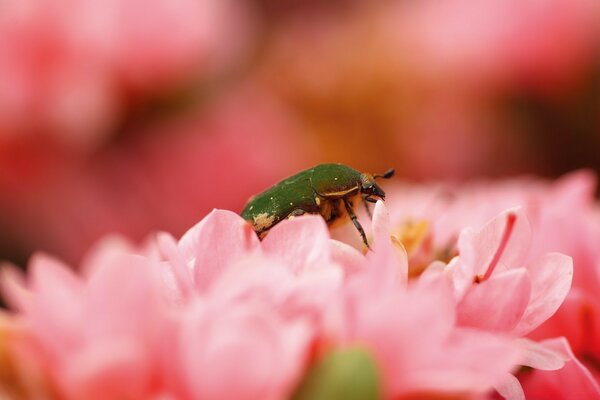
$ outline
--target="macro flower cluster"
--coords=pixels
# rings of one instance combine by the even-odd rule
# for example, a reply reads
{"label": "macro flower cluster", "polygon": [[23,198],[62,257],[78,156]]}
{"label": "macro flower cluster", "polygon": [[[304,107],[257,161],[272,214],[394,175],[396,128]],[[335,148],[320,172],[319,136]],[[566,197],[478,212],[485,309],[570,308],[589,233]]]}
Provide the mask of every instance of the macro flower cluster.
{"label": "macro flower cluster", "polygon": [[600,397],[598,361],[600,357],[600,304],[596,295],[600,289],[600,252],[595,245],[600,231],[600,216],[593,201],[594,181],[587,173],[578,173],[554,183],[526,180],[458,187],[399,185],[388,192],[388,202],[375,204],[370,232],[371,251],[362,251],[342,241],[333,239],[324,221],[319,216],[302,216],[277,224],[261,242],[241,216],[227,210],[214,210],[178,240],[164,232],[137,247],[112,236],[97,244],[76,272],[50,255],[38,254],[32,258],[26,275],[6,266],[1,277],[2,291],[12,311],[0,314],[0,373],[2,396],[26,399],[313,399],[317,398],[404,399],[466,398],[592,399]]}

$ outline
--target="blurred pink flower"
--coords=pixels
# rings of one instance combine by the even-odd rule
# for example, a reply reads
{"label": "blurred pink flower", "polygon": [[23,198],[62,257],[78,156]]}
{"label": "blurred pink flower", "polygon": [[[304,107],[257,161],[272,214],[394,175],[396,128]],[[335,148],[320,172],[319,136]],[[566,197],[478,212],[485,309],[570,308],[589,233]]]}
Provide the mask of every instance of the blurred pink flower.
{"label": "blurred pink flower", "polygon": [[250,84],[218,98],[201,110],[195,109],[178,118],[135,130],[128,139],[97,154],[89,160],[68,166],[44,158],[28,172],[27,166],[18,169],[23,175],[13,176],[12,169],[0,170],[0,183],[5,173],[7,180],[0,201],[0,216],[11,239],[30,251],[40,249],[58,255],[72,263],[77,263],[85,250],[104,234],[115,232],[137,241],[159,228],[179,235],[196,220],[216,206],[239,211],[249,196],[276,182],[278,178],[294,171],[306,163],[305,156],[311,147],[311,142],[297,140],[295,124],[283,106],[255,86]]}
{"label": "blurred pink flower", "polygon": [[483,394],[499,384],[514,367],[522,350],[502,335],[459,327],[455,323],[455,303],[451,290],[440,283],[425,282],[407,288],[407,261],[405,251],[391,236],[386,207],[381,202],[376,205],[373,226],[374,240],[373,251],[365,256],[348,245],[331,240],[325,223],[320,217],[309,216],[279,223],[261,243],[246,222],[232,212],[215,210],[176,241],[167,233],[138,250],[120,242],[106,242],[85,259],[78,277],[61,263],[41,254],[32,260],[27,281],[13,270],[6,270],[2,283],[8,300],[28,326],[39,347],[45,370],[61,396],[68,398],[255,398],[276,399],[289,397],[311,363],[332,348],[359,345],[372,350],[381,368],[381,380],[386,397],[432,394]]}
{"label": "blurred pink flower", "polygon": [[[400,4],[396,7],[399,12],[389,14],[389,19],[394,19],[397,25],[398,40],[406,54],[412,54],[409,60],[417,74],[447,85],[466,87],[500,87],[507,84],[547,92],[575,83],[591,64],[591,60],[597,57],[598,45],[599,8],[597,2],[584,0],[565,2],[561,0],[539,1],[509,1],[497,0],[481,2],[470,0],[454,0],[443,2],[427,1],[416,3]],[[547,40],[550,33],[555,40]]]}
{"label": "blurred pink flower", "polygon": [[[85,0],[25,1],[2,3],[0,17],[0,145],[9,140],[24,141],[30,135],[76,153],[87,153],[98,148],[107,138],[123,117],[122,113],[132,99],[141,94],[152,95],[185,82],[193,82],[211,75],[241,51],[242,43],[246,41],[251,20],[245,8],[227,1],[219,2],[187,0],[167,1],[163,0],[141,1],[137,0],[93,2]],[[229,35],[230,40],[222,41],[223,35]]]}
{"label": "blurred pink flower", "polygon": [[[167,318],[166,308],[161,300],[160,263],[139,256],[123,254],[115,254],[85,277],[76,277],[66,265],[44,255],[38,255],[32,261],[28,285],[17,292],[8,290],[9,298],[29,324],[33,335],[40,347],[40,354],[46,370],[62,396],[71,399],[133,398],[150,397],[160,389],[161,352],[167,344],[164,334]],[[17,282],[13,276],[12,286]]]}
{"label": "blurred pink flower", "polygon": [[3,310],[0,314],[0,397],[7,399],[37,399],[44,400],[52,398],[55,392],[49,381],[45,370],[39,357],[39,349],[32,337],[28,328],[27,322],[20,318],[15,318]]}

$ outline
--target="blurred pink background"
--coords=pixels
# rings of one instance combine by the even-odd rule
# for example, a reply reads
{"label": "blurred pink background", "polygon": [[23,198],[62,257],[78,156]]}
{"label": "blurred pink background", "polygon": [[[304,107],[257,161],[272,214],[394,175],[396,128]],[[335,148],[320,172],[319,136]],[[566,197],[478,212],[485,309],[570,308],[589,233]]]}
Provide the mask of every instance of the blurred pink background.
{"label": "blurred pink background", "polygon": [[157,228],[180,235],[214,207],[240,211],[248,197],[294,172],[324,161],[342,162],[361,170],[377,172],[394,167],[403,179],[462,181],[475,178],[535,174],[552,177],[583,167],[600,170],[600,3],[593,0],[447,0],[392,1],[196,0],[12,0],[0,4],[0,257],[23,264],[33,251],[44,250],[75,264],[96,239],[109,232],[118,232],[138,241]]}

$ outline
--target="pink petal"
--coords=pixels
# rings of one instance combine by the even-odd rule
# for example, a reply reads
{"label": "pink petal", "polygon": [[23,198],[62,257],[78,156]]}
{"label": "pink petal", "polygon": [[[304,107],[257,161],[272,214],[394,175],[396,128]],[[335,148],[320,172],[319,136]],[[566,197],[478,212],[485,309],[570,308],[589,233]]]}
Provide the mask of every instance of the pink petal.
{"label": "pink petal", "polygon": [[238,302],[249,304],[256,303],[267,305],[277,310],[278,314],[287,318],[308,317],[315,320],[320,320],[325,307],[337,298],[343,282],[344,276],[342,269],[334,264],[329,265],[324,263],[321,268],[305,270],[302,274],[295,275],[279,261],[259,256],[254,256],[240,261],[223,273],[215,282],[207,294],[210,298],[211,304],[218,303],[226,307],[236,307]]}
{"label": "pink petal", "polygon": [[239,302],[254,302],[270,304],[279,306],[292,291],[295,283],[295,276],[283,265],[271,259],[255,254],[233,264],[218,277],[207,292],[205,299],[209,301],[229,304],[234,303],[233,307]]}
{"label": "pink petal", "polygon": [[510,374],[506,374],[504,380],[499,384],[494,387],[502,397],[507,400],[525,400],[526,398],[521,385],[518,379],[514,375]]}
{"label": "pink petal", "polygon": [[74,296],[79,295],[83,289],[83,284],[67,265],[55,258],[43,253],[37,253],[32,258],[30,262],[31,289],[41,296],[47,294],[57,296],[63,295],[67,298],[61,299],[56,299],[57,302],[64,302],[65,306],[71,301],[74,300]]}
{"label": "pink petal", "polygon": [[119,235],[109,235],[102,238],[91,247],[82,260],[81,265],[78,271],[85,277],[92,275],[97,268],[101,268],[116,255],[125,254],[139,253],[133,244],[124,237]]}
{"label": "pink petal", "polygon": [[575,357],[567,341],[563,337],[545,341],[545,345],[558,353],[568,355],[569,360],[561,369],[554,371],[549,371],[535,370],[529,375],[524,375],[522,379],[525,392],[528,398],[544,398],[560,400],[581,399],[596,399],[600,398],[600,386],[588,369]]}
{"label": "pink petal", "polygon": [[518,359],[518,351],[512,347],[507,338],[485,332],[464,328],[455,331],[440,354],[437,362],[440,368],[446,366],[446,370],[457,370],[462,376],[461,381],[454,383],[449,381],[449,385],[461,385],[466,388],[470,387],[474,389],[484,390],[502,381]]}
{"label": "pink petal", "polygon": [[586,293],[573,285],[567,296],[555,314],[541,325],[531,332],[528,336],[535,340],[539,340],[551,337],[564,336],[568,339],[570,345],[577,354],[587,350],[593,348],[597,336],[594,332],[600,332],[600,319],[593,316],[596,314],[600,315],[600,303],[595,302],[595,296],[591,293]]}
{"label": "pink petal", "polygon": [[387,286],[394,285],[403,287],[407,285],[408,277],[408,257],[406,251],[400,242],[393,242],[390,229],[389,214],[387,209],[383,201],[378,201],[375,206],[373,213],[373,231],[374,239],[371,251],[367,253],[367,262],[366,269],[370,272],[373,279],[372,283],[377,286]]}
{"label": "pink petal", "polygon": [[373,212],[372,223],[373,238],[374,243],[380,242],[384,242],[386,243],[390,240],[391,230],[389,213],[383,201],[379,200],[376,204]]}
{"label": "pink petal", "polygon": [[508,332],[515,327],[522,317],[530,298],[531,283],[527,271],[523,268],[496,274],[489,279],[478,284],[474,284],[459,304],[457,308],[457,320],[459,325],[475,327],[491,331]]}
{"label": "pink petal", "polygon": [[562,303],[570,290],[573,274],[573,263],[571,258],[562,254],[556,253],[549,253],[538,260],[529,264],[527,268],[531,277],[532,285],[531,300],[520,322],[514,330],[515,335],[522,336],[530,332],[553,315]]}
{"label": "pink petal", "polygon": [[498,264],[503,264],[510,268],[514,268],[522,266],[528,253],[531,236],[531,228],[520,207],[507,210],[487,223],[482,229],[476,232],[468,230],[459,239],[459,252],[461,259],[461,264],[468,265],[474,275],[483,277]]}
{"label": "pink petal", "polygon": [[124,337],[136,336],[140,338],[149,338],[160,323],[160,319],[162,315],[163,282],[160,273],[161,269],[157,261],[134,255],[115,255],[112,261],[97,269],[89,279],[87,290],[86,314],[92,316],[82,328],[91,340],[111,340],[116,337]]}
{"label": "pink petal", "polygon": [[304,364],[303,350],[306,350],[309,337],[304,329],[299,329],[293,324],[282,325],[275,314],[253,304],[239,304],[235,307],[226,310],[200,308],[192,309],[184,316],[181,334],[181,351],[183,374],[190,398],[215,399],[270,399],[283,398],[297,381],[300,369]]}
{"label": "pink petal", "polygon": [[417,279],[418,284],[426,284],[429,282],[435,282],[439,280],[444,281],[449,287],[453,287],[453,282],[451,273],[451,269],[447,268],[449,264],[439,261],[435,261],[429,265]]}
{"label": "pink petal", "polygon": [[70,357],[66,368],[60,378],[64,390],[74,399],[102,400],[109,398],[144,398],[149,389],[152,377],[150,373],[152,364],[142,344],[133,338],[129,340],[113,341],[106,343],[94,343],[80,353]]}
{"label": "pink petal", "polygon": [[330,244],[331,260],[341,266],[347,275],[361,270],[365,262],[365,258],[363,254],[355,248],[345,243],[330,238]]}
{"label": "pink petal", "polygon": [[0,266],[0,291],[2,294],[5,301],[15,310],[23,312],[30,306],[32,293],[28,289],[25,281],[26,279],[22,270],[12,264],[6,263]]}
{"label": "pink petal", "polygon": [[476,231],[471,228],[466,228],[461,231],[458,240],[458,247],[460,255],[452,260],[453,268],[451,268],[457,298],[461,298],[474,282],[474,279],[477,274],[476,269],[474,250],[476,237]]}
{"label": "pink petal", "polygon": [[188,266],[178,250],[176,240],[169,234],[165,232],[160,232],[157,236],[157,241],[159,249],[163,256],[165,258],[169,261],[170,271],[175,281],[182,298],[187,299],[192,294],[193,286],[193,282],[191,272]]}
{"label": "pink petal", "polygon": [[230,211],[222,210],[213,210],[209,215],[183,235],[179,243],[179,248],[185,260],[193,269],[195,285],[198,290],[204,291],[219,274],[233,262],[259,249],[260,245],[259,239],[249,224],[238,215]]}
{"label": "pink petal", "polygon": [[541,342],[537,342],[524,338],[516,340],[517,347],[521,349],[522,359],[519,364],[541,370],[556,370],[562,368],[570,358],[569,354],[554,343],[554,341],[565,341],[565,338],[553,339]]}
{"label": "pink petal", "polygon": [[[448,338],[440,345],[434,342],[429,345],[433,350],[431,354],[419,357],[418,353],[423,354],[423,349],[414,344],[412,348],[406,351],[404,357],[406,370],[401,374],[392,375],[392,380],[402,384],[401,390],[410,390],[417,393],[437,391],[441,393],[453,393],[460,397],[465,396],[465,393],[480,393],[488,391],[490,387],[501,382],[518,359],[518,353],[505,338],[485,332],[465,328],[454,330]],[[410,361],[405,358],[412,352],[417,352],[417,357],[414,361]]]}
{"label": "pink petal", "polygon": [[289,220],[283,221],[271,229],[269,233],[262,242],[262,247],[266,254],[284,262],[293,273],[300,273],[305,269],[311,267],[317,267],[328,261],[331,255],[330,244],[330,236],[325,221],[320,216],[306,215]]}
{"label": "pink petal", "polygon": [[80,342],[79,332],[82,318],[83,284],[72,272],[68,267],[59,261],[44,254],[39,253],[34,256],[30,262],[31,289],[35,296],[34,304],[29,315],[32,320],[36,334],[44,344],[48,352],[67,353],[73,347],[77,346]]}
{"label": "pink petal", "polygon": [[[359,285],[348,288],[351,292],[346,300],[345,310],[347,322],[345,328],[350,340],[359,340],[374,346],[379,359],[385,365],[390,365],[392,376],[400,377],[407,372],[403,368],[413,368],[416,364],[430,361],[437,353],[454,328],[454,312],[455,306],[451,291],[446,285],[441,284],[434,288],[409,287],[407,291],[387,288],[370,291]],[[351,283],[356,284],[364,276],[358,275]],[[422,326],[428,326],[428,329],[421,329]]]}
{"label": "pink petal", "polygon": [[598,180],[596,174],[591,170],[580,170],[568,173],[559,178],[554,184],[552,188],[553,193],[552,194],[557,196],[567,204],[573,204],[582,207],[587,207],[593,202]]}

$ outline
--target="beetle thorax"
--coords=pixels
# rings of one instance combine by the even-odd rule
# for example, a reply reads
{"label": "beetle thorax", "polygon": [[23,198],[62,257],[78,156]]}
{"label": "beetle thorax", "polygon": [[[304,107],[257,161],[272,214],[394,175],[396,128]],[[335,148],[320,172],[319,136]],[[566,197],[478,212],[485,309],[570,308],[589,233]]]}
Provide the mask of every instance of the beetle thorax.
{"label": "beetle thorax", "polygon": [[361,186],[364,187],[370,186],[374,184],[375,182],[375,180],[372,174],[367,173],[363,173],[360,175],[361,181]]}

